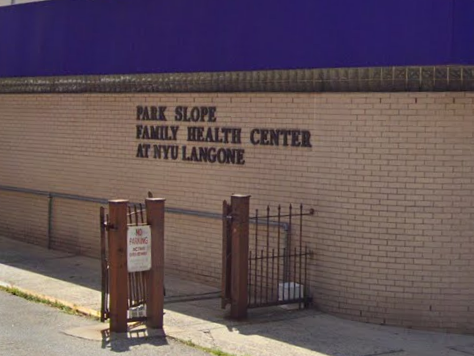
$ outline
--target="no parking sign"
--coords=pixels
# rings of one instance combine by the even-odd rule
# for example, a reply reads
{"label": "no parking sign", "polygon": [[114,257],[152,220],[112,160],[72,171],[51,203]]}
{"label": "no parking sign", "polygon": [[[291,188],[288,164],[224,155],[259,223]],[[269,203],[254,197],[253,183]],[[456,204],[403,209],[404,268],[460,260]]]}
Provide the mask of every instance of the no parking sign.
{"label": "no parking sign", "polygon": [[129,226],[127,234],[127,262],[128,272],[137,272],[151,270],[151,228],[148,226]]}

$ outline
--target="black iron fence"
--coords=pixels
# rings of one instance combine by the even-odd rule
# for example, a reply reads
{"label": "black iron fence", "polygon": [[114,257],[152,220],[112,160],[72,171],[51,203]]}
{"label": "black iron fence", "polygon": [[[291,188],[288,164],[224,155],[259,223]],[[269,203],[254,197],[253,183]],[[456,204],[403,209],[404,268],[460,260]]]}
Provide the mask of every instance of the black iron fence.
{"label": "black iron fence", "polygon": [[304,242],[304,225],[303,216],[314,215],[314,210],[310,209],[305,212],[302,204],[296,210],[290,204],[287,212],[283,214],[281,206],[277,207],[276,212],[272,212],[270,205],[266,208],[264,214],[256,210],[255,216],[251,217],[249,221],[253,222],[249,240],[248,275],[248,307],[252,308],[275,305],[298,303],[300,308],[309,304],[309,289],[307,272],[308,268],[308,259],[312,253],[308,246]]}

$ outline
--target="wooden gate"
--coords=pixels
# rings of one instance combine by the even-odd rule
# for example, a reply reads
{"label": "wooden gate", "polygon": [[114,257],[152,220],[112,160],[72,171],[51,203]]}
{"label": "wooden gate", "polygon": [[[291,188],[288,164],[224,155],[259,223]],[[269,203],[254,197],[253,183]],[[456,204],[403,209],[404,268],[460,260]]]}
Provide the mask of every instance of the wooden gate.
{"label": "wooden gate", "polygon": [[[163,328],[164,254],[164,199],[147,198],[145,209],[142,204],[130,204],[125,200],[118,200],[110,201],[108,214],[105,208],[100,207],[101,254],[102,286],[101,311],[101,322],[110,319],[111,331],[122,332],[127,331],[127,323],[134,321],[145,321],[149,327],[158,328]],[[147,250],[151,255],[151,266],[147,271],[129,272],[127,246],[127,232],[134,227],[146,227],[149,226],[151,231],[151,239],[147,244]]]}

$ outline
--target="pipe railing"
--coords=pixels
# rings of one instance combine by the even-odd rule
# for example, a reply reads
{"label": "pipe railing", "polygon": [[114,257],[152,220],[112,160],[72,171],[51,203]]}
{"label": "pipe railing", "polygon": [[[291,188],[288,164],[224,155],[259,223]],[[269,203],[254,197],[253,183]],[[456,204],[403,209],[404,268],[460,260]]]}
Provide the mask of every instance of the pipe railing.
{"label": "pipe railing", "polygon": [[[48,250],[51,248],[52,236],[53,208],[53,202],[55,198],[86,202],[100,204],[104,205],[108,204],[109,199],[72,194],[39,190],[34,189],[10,186],[0,185],[0,191],[23,193],[47,197],[48,199],[48,218],[47,241]],[[222,220],[223,217],[221,213],[210,212],[188,209],[170,207],[166,207],[165,212],[175,214]],[[272,221],[271,220],[270,225],[275,226],[279,226],[284,229],[285,233],[287,234],[290,226],[286,223],[280,223]],[[254,221],[250,220],[251,225],[257,223]]]}

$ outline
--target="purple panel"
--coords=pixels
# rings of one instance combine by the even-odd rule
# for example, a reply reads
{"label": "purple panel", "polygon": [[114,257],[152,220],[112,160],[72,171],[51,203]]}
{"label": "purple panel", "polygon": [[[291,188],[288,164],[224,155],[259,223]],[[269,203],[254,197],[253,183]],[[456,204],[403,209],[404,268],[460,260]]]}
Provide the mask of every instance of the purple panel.
{"label": "purple panel", "polygon": [[451,63],[452,21],[452,0],[300,0],[296,2],[292,0],[245,0],[233,1],[211,0],[200,1],[190,0],[159,1],[155,0],[53,0],[45,2],[0,8],[0,77],[58,75],[188,72],[372,66],[413,65],[440,65]]}
{"label": "purple panel", "polygon": [[457,0],[453,1],[454,13],[454,26],[453,35],[452,58],[452,63],[455,64],[474,65],[474,0]]}

